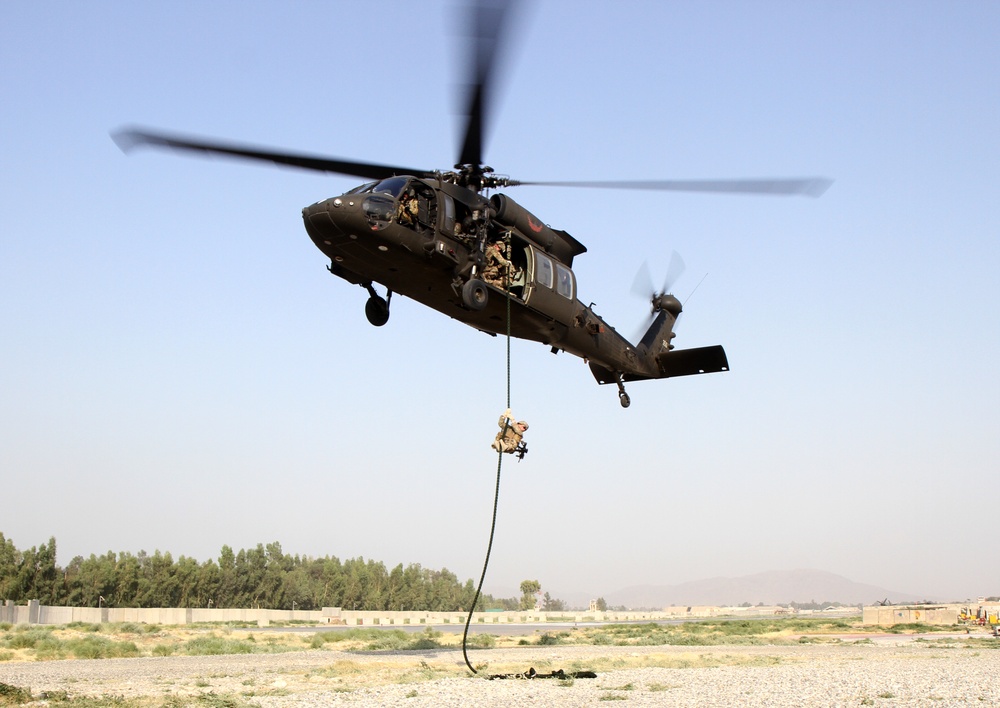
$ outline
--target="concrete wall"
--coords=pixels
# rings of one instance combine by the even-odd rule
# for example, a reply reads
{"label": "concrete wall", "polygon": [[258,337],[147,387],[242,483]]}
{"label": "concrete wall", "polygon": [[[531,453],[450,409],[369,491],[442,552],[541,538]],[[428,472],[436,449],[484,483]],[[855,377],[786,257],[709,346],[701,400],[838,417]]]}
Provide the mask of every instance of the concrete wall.
{"label": "concrete wall", "polygon": [[[473,625],[540,623],[552,622],[621,622],[654,621],[684,617],[689,618],[723,616],[774,616],[780,608],[773,607],[767,608],[671,607],[661,611],[572,611],[552,612],[538,611],[496,612],[474,612],[471,621]],[[323,615],[328,622],[353,626],[443,625],[464,625],[469,613],[401,612],[354,611],[340,608],[323,608]]]}
{"label": "concrete wall", "polygon": [[[468,614],[464,612],[404,612],[356,611],[333,607],[324,608],[320,611],[210,608],[97,608],[42,606],[36,601],[30,601],[27,606],[16,606],[8,601],[0,609],[0,621],[15,624],[63,625],[75,622],[96,623],[125,623],[180,625],[195,623],[255,623],[264,627],[273,622],[302,622],[316,624],[338,624],[352,626],[400,626],[415,625],[438,626],[464,626]],[[780,614],[787,611],[776,607],[727,608],[703,606],[666,608],[662,611],[576,611],[554,612],[535,611],[501,612],[474,612],[471,620],[474,625],[516,624],[558,622],[623,622],[654,621],[681,618],[705,618],[719,616],[764,616]]]}
{"label": "concrete wall", "polygon": [[264,626],[272,622],[287,622],[294,621],[320,624],[328,621],[320,611],[293,611],[260,609],[188,608],[95,608],[52,606],[42,606],[36,601],[31,601],[25,606],[17,606],[8,600],[0,609],[0,622],[15,624],[61,625],[76,622],[95,623],[123,623],[127,622],[143,624],[180,625],[199,622],[208,623],[225,623],[248,622]]}

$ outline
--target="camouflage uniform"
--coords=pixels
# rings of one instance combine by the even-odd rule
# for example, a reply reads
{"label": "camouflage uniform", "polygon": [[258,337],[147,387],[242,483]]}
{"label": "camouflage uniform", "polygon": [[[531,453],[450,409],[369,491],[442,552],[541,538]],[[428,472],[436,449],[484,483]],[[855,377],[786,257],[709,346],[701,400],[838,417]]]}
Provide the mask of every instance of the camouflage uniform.
{"label": "camouflage uniform", "polygon": [[524,434],[528,428],[528,424],[524,421],[515,421],[509,408],[499,418],[498,425],[501,429],[492,444],[493,449],[499,452],[512,453],[518,452],[519,446],[523,446],[522,440]]}
{"label": "camouflage uniform", "polygon": [[400,202],[398,208],[398,221],[404,225],[415,226],[419,210],[419,205],[416,196],[411,193],[404,196]]}
{"label": "camouflage uniform", "polygon": [[486,250],[486,262],[482,274],[483,279],[487,282],[502,289],[505,285],[505,280],[509,280],[511,273],[511,264],[505,255],[505,245],[501,240],[490,244]]}

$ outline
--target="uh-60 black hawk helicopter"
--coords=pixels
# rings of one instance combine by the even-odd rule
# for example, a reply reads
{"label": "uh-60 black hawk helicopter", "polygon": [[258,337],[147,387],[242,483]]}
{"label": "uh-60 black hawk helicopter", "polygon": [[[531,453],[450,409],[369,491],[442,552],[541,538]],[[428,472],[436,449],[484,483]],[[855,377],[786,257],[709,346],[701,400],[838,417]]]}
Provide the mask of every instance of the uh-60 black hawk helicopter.
{"label": "uh-60 black hawk helicopter", "polygon": [[[454,170],[438,171],[291,153],[130,128],[112,135],[122,150],[144,145],[256,160],[319,171],[357,176],[371,180],[343,194],[303,208],[304,227],[315,244],[330,260],[329,271],[369,292],[365,313],[371,324],[382,327],[388,320],[391,295],[401,294],[492,335],[509,332],[514,337],[536,341],[585,359],[599,384],[617,384],[621,406],[631,404],[623,383],[729,370],[723,346],[675,350],[673,328],[683,308],[678,298],[666,292],[652,292],[650,303],[655,317],[637,344],[629,342],[579,298],[572,261],[587,249],[566,231],[551,228],[503,192],[487,196],[489,190],[525,185],[578,186],[584,187],[819,196],[831,182],[821,178],[678,181],[526,182],[500,176],[483,163],[484,116],[500,38],[510,2],[480,2],[470,13],[476,38],[463,143]],[[385,298],[376,292],[375,283],[387,288]]]}

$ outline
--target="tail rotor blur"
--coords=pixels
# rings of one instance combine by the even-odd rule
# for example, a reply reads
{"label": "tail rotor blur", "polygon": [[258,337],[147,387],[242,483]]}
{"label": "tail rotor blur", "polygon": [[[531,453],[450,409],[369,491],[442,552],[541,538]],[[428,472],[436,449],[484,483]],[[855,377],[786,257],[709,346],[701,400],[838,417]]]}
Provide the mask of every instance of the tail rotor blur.
{"label": "tail rotor blur", "polygon": [[643,332],[647,329],[657,312],[664,310],[671,312],[675,317],[679,316],[681,309],[680,302],[670,293],[683,273],[686,267],[683,259],[677,251],[673,250],[662,287],[658,290],[654,284],[647,261],[642,264],[634,279],[631,291],[634,296],[641,297],[650,303],[650,313],[643,327]]}

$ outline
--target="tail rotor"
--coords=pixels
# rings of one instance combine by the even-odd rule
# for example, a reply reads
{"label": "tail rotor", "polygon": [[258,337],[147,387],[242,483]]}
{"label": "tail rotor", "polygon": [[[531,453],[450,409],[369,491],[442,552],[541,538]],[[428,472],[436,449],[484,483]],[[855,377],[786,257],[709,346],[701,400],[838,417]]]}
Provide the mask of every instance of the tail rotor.
{"label": "tail rotor", "polygon": [[644,261],[635,277],[631,291],[635,295],[650,302],[650,314],[644,329],[648,327],[652,320],[659,311],[666,311],[673,315],[675,319],[680,315],[682,308],[680,301],[670,292],[683,273],[686,267],[683,259],[677,251],[673,250],[662,287],[658,291],[653,283],[648,263]]}

